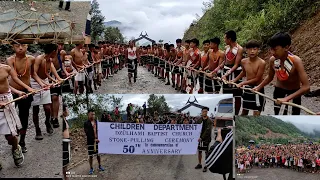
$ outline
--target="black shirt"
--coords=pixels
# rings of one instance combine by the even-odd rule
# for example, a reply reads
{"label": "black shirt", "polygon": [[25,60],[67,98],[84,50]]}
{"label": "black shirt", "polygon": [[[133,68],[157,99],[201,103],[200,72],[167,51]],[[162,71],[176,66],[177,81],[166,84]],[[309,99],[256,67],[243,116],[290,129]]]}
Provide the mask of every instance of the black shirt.
{"label": "black shirt", "polygon": [[[95,136],[93,127],[90,120],[87,120],[84,124],[84,128],[87,138],[87,145],[91,145],[94,144],[95,140]],[[97,130],[98,128],[97,121],[95,121],[96,125]],[[98,132],[97,133],[98,135]]]}
{"label": "black shirt", "polygon": [[103,114],[101,118],[101,122],[108,122],[107,119],[107,115],[105,115]]}
{"label": "black shirt", "polygon": [[127,114],[130,114],[130,107],[128,105],[126,109]]}

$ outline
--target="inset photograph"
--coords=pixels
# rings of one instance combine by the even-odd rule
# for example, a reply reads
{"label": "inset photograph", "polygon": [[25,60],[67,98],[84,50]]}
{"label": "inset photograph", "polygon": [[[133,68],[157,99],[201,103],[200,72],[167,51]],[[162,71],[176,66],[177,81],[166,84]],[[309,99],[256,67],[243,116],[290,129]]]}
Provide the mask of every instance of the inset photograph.
{"label": "inset photograph", "polygon": [[[91,9],[91,1],[38,1],[24,0],[26,1],[0,1],[0,36],[1,44],[9,44],[13,43],[28,44],[42,44],[56,42],[71,43],[76,44],[79,40],[83,39],[86,29],[86,25],[87,19],[91,19],[89,13]],[[86,34],[90,36],[90,33]]]}
{"label": "inset photograph", "polygon": [[14,52],[5,59],[1,59],[0,70],[1,77],[0,98],[0,134],[2,135],[0,139],[0,171],[1,178],[31,178],[44,177],[48,178],[61,177],[61,172],[62,166],[61,164],[62,158],[61,154],[62,148],[57,146],[61,143],[61,120],[60,116],[62,103],[61,96],[62,93],[60,84],[64,81],[60,70],[56,69],[54,64],[58,62],[58,45],[52,44],[46,44],[41,47],[44,51],[35,57],[27,54],[28,45],[22,44],[15,44],[11,47]]}
{"label": "inset photograph", "polygon": [[[317,1],[311,1],[303,7],[298,3],[292,3],[288,0],[282,3],[289,5],[284,9],[280,5],[274,8],[274,3],[267,1],[263,7],[260,2],[255,2],[243,16],[225,16],[221,9],[227,9],[235,14],[239,13],[237,9],[248,5],[243,1],[234,7],[233,4],[215,1],[207,1],[203,3],[201,0],[185,4],[179,4],[182,2],[166,3],[162,2],[140,1],[127,6],[120,2],[113,2],[111,7],[108,1],[96,0],[92,2],[95,12],[91,35],[95,47],[101,45],[100,58],[105,61],[111,56],[120,52],[126,58],[123,64],[111,62],[108,66],[98,68],[98,72],[102,69],[103,73],[99,73],[102,81],[94,92],[99,94],[119,92],[124,94],[130,93],[203,94],[233,94],[235,103],[235,115],[315,115],[320,112],[319,99],[319,80],[317,72],[317,40],[313,38],[318,29],[309,28],[310,24],[317,24],[319,17],[319,9],[316,5]],[[265,23],[260,23],[274,18],[273,12],[289,12],[297,8],[303,9],[302,16],[283,15],[286,20],[290,19],[290,23],[278,19]],[[179,9],[184,6],[188,10],[171,13],[167,13],[169,9]],[[117,49],[118,44],[127,44],[122,51]],[[257,15],[257,11],[261,16],[262,21]],[[120,10],[126,9],[125,14]]]}
{"label": "inset photograph", "polygon": [[80,95],[64,94],[63,96],[66,114],[64,118],[66,123],[64,137],[64,166],[65,178],[96,177],[100,179],[112,179],[116,180],[127,179],[183,179],[187,180],[200,179],[222,179],[226,177],[233,178],[233,160],[233,110],[232,95],[194,95],[172,94],[100,94]]}
{"label": "inset photograph", "polygon": [[320,124],[319,117],[315,116],[261,116],[257,117],[249,116],[236,116],[236,132],[235,141],[236,145],[235,154],[235,166],[237,175],[235,179],[240,179],[279,180],[288,179],[315,180],[319,179],[320,169]]}

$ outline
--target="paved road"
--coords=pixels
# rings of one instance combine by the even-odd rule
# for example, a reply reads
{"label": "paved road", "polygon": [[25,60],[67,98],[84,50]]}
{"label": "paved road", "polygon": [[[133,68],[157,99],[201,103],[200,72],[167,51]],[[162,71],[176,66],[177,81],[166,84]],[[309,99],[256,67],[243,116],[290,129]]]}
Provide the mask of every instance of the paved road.
{"label": "paved road", "polygon": [[[44,123],[45,119],[43,110],[44,109],[40,108],[39,119],[40,117],[40,126],[43,133],[44,140],[40,141],[37,141],[34,139],[35,135],[35,130],[32,119],[32,108],[30,108],[29,126],[27,132],[26,141],[28,152],[24,154],[25,158],[23,165],[18,169],[14,164],[13,159],[11,153],[11,146],[8,145],[6,140],[3,135],[0,138],[0,160],[4,168],[0,172],[0,178],[41,178],[39,177],[54,178],[61,177],[62,171],[62,127],[56,129],[53,135],[49,136],[46,132]],[[61,120],[60,123],[61,126]]]}
{"label": "paved road", "polygon": [[[103,155],[102,158],[102,165],[107,169],[103,172],[99,172],[98,173],[96,169],[92,177],[97,177],[97,179],[128,180],[196,180],[221,180],[224,178],[218,174],[214,174],[210,172],[203,173],[202,170],[197,170],[193,168],[197,165],[197,155],[185,156],[149,156],[127,155]],[[88,175],[89,169],[89,162],[84,162],[84,163],[69,171],[73,174],[78,175],[77,179],[85,179],[84,176]],[[94,168],[97,168],[97,162],[94,158]],[[82,178],[78,178],[81,176],[82,174]],[[76,179],[75,177],[70,179]]]}
{"label": "paved road", "polygon": [[[150,93],[157,94],[175,94],[180,92],[174,90],[171,86],[166,86],[164,82],[160,80],[152,74],[145,68],[139,65],[138,70],[138,75],[137,82],[130,86],[128,85],[127,68],[123,69],[113,76],[106,80],[102,82],[102,86],[94,93],[104,94],[102,93],[113,94],[152,94]],[[302,105],[306,107],[315,112],[320,112],[320,97],[305,98],[303,95],[302,100]],[[274,115],[273,106],[273,101],[267,100],[266,104],[265,109],[262,113],[262,115]],[[265,94],[271,97],[273,97],[274,86],[266,86],[265,89]],[[302,109],[301,114],[306,114]],[[253,115],[251,111],[249,115]]]}
{"label": "paved road", "polygon": [[102,82],[102,86],[94,93],[103,94],[101,93],[114,94],[152,94],[150,93],[159,94],[174,94],[179,93],[170,86],[166,86],[164,82],[156,77],[150,72],[145,68],[139,65],[138,70],[137,77],[137,81],[135,84],[134,82],[132,86],[129,86],[128,73],[128,72],[127,68],[125,68],[120,71],[112,77]]}
{"label": "paved road", "polygon": [[297,172],[292,170],[277,168],[273,168],[263,169],[255,168],[250,171],[250,172],[245,174],[237,175],[237,180],[245,179],[262,180],[319,180],[320,178],[320,174],[305,173]]}

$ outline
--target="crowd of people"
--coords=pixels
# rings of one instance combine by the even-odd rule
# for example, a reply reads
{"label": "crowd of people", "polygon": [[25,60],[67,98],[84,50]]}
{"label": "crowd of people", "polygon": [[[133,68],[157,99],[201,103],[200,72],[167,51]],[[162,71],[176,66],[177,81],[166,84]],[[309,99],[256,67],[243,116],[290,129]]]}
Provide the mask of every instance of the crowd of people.
{"label": "crowd of people", "polygon": [[289,169],[300,172],[320,173],[320,144],[304,143],[306,144],[292,144],[284,145],[280,144],[276,145],[251,145],[247,147],[242,146],[237,148],[235,164],[237,169],[237,173],[244,173],[248,172],[252,168],[284,168]]}
{"label": "crowd of people", "polygon": [[[70,82],[70,86],[75,94],[84,92],[85,88],[87,92],[92,93],[92,82],[95,89],[101,85],[101,81],[110,77],[126,66],[128,70],[128,78],[130,86],[137,81],[138,71],[138,66],[144,66],[155,76],[164,81],[166,85],[170,85],[178,91],[184,93],[214,93],[233,94],[235,101],[235,114],[239,115],[242,106],[242,111],[241,115],[248,115],[250,110],[255,115],[260,115],[263,110],[266,102],[265,97],[256,94],[255,91],[264,94],[264,87],[269,84],[276,77],[275,87],[273,97],[276,101],[274,104],[274,115],[284,114],[300,115],[301,108],[281,104],[284,102],[292,102],[301,106],[301,96],[309,92],[310,88],[309,81],[301,60],[298,56],[292,54],[289,50],[291,43],[291,38],[289,34],[280,32],[271,37],[268,43],[271,49],[273,55],[270,59],[270,68],[266,67],[265,61],[259,57],[261,43],[255,40],[251,40],[245,44],[245,48],[241,47],[237,42],[237,36],[235,31],[230,30],[225,33],[224,40],[227,46],[225,50],[219,49],[221,39],[217,37],[210,40],[203,41],[203,47],[202,52],[199,48],[199,39],[186,40],[183,47],[181,38],[176,40],[176,48],[174,44],[155,44],[147,46],[136,47],[134,40],[130,41],[128,45],[99,41],[98,45],[92,44],[88,45],[76,44],[76,48],[69,53],[72,56],[64,55],[64,60],[71,60],[72,64],[70,70],[77,73],[74,82]],[[263,76],[265,69],[270,69],[267,77]],[[86,69],[78,72],[77,67],[86,68]],[[229,83],[238,83],[237,85],[227,84]],[[94,62],[94,66],[89,66]],[[228,83],[223,83],[226,79]]]}
{"label": "crowd of people", "polygon": [[[259,57],[261,43],[255,40],[251,40],[246,43],[244,48],[237,43],[237,36],[235,31],[230,30],[225,33],[224,40],[226,46],[225,50],[221,50],[219,47],[221,41],[219,37],[203,41],[203,46],[202,50],[198,49],[200,44],[198,39],[185,40],[183,47],[181,38],[176,40],[176,45],[167,43],[163,45],[159,44],[139,48],[139,56],[150,72],[167,83],[164,85],[170,85],[178,91],[184,93],[192,93],[196,91],[199,93],[216,93],[233,94],[235,99],[235,114],[238,115],[242,105],[242,115],[247,115],[251,109],[254,115],[259,115],[264,109],[266,99],[262,96],[258,96],[253,91],[264,93],[264,87],[269,84],[276,77],[275,89],[273,98],[277,100],[274,104],[274,111],[276,115],[281,114],[285,114],[299,115],[301,110],[296,107],[291,107],[280,105],[284,102],[291,102],[301,105],[301,96],[309,92],[310,87],[307,75],[304,69],[302,61],[299,57],[290,52],[291,38],[289,34],[280,32],[271,37],[268,42],[273,56],[270,59],[270,67],[266,67],[265,61]],[[267,77],[263,76],[265,69],[270,69]],[[221,81],[225,80],[238,85],[226,84]],[[253,90],[243,90],[242,87],[250,88]],[[197,84],[201,87],[197,90]]]}
{"label": "crowd of people", "polygon": [[[192,116],[191,117],[189,113],[165,113],[160,115],[156,110],[152,113],[148,112],[146,108],[146,103],[140,108],[134,108],[132,103],[128,103],[126,110],[126,119],[123,119],[123,117],[120,113],[118,106],[115,108],[113,112],[103,112],[103,113],[101,117],[101,122],[108,122],[129,123],[135,123],[156,124],[196,124],[201,117],[199,116]],[[214,117],[209,117],[212,118]]]}
{"label": "crowd of people", "polygon": [[68,71],[68,73],[76,73],[75,77],[67,82],[63,91],[64,92],[71,92],[75,94],[82,94],[86,91],[88,93],[93,93],[93,87],[96,91],[105,79],[109,79],[111,77],[119,71],[124,68],[125,64],[125,54],[124,52],[127,45],[120,44],[100,41],[98,45],[92,44],[75,44],[75,48],[68,52],[64,51],[60,53],[62,64]]}
{"label": "crowd of people", "polygon": [[[12,148],[14,163],[19,167],[24,161],[24,157],[23,153],[27,153],[27,147],[25,139],[28,127],[30,109],[32,106],[33,116],[33,121],[36,132],[35,140],[43,140],[42,131],[39,124],[43,122],[39,118],[40,106],[43,106],[45,117],[44,123],[46,128],[46,132],[50,135],[54,133],[54,129],[59,127],[58,114],[62,100],[63,84],[68,81],[74,93],[83,93],[85,85],[87,91],[93,92],[92,87],[97,88],[101,83],[101,79],[110,77],[111,74],[116,73],[121,67],[124,57],[119,53],[122,46],[113,44],[110,47],[99,42],[99,47],[91,44],[85,46],[82,44],[76,44],[74,48],[69,52],[65,51],[63,43],[53,44],[44,44],[43,49],[44,53],[34,56],[27,54],[28,45],[13,42],[12,47],[14,54],[8,57],[5,64],[0,64],[0,79],[1,83],[0,90],[0,115],[0,134],[5,136],[9,144]],[[99,52],[102,45],[109,47],[104,49],[108,58],[105,62],[101,61]],[[102,72],[101,65],[105,68],[106,71]],[[16,106],[19,110],[19,114],[17,114]],[[122,61],[118,60],[122,58]]]}
{"label": "crowd of people", "polygon": [[[12,155],[16,166],[21,166],[24,161],[24,157],[23,153],[27,153],[26,137],[28,126],[30,109],[32,106],[33,114],[33,121],[36,132],[35,140],[43,140],[42,131],[39,124],[43,121],[39,119],[40,106],[43,106],[45,117],[44,123],[46,128],[46,132],[51,136],[54,132],[54,128],[59,128],[59,123],[58,116],[62,91],[60,84],[64,81],[62,78],[70,76],[60,64],[59,47],[55,44],[48,44],[44,45],[44,53],[35,57],[27,54],[28,45],[13,43],[12,47],[14,52],[12,56],[8,57],[6,64],[0,64],[0,80],[1,84],[0,89],[0,104],[1,108],[0,115],[0,134],[5,136],[8,144],[12,146]],[[19,110],[19,114],[17,114],[16,106]]]}

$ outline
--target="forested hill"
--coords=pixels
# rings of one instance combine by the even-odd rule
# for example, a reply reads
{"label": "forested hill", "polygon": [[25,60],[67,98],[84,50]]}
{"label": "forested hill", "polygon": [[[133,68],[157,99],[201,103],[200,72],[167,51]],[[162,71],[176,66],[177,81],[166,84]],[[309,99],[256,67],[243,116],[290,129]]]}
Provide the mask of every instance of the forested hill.
{"label": "forested hill", "polygon": [[264,42],[275,33],[279,31],[292,31],[298,27],[303,20],[313,16],[319,9],[319,4],[320,0],[214,0],[207,9],[204,15],[196,22],[190,25],[189,29],[187,29],[184,35],[184,39],[197,38],[203,40],[217,36],[222,37],[227,30],[235,30],[238,34],[239,43],[242,44],[251,39],[256,39]]}
{"label": "forested hill", "polygon": [[[265,44],[272,35],[280,31],[284,31],[289,32],[292,36],[292,42],[291,51],[300,57],[304,62],[305,68],[308,74],[311,84],[316,86],[320,86],[320,74],[315,70],[320,62],[318,58],[320,54],[319,46],[320,42],[318,34],[318,30],[320,26],[320,0],[213,0],[209,6],[205,7],[206,11],[200,19],[192,23],[189,28],[185,31],[183,39],[198,38],[202,44],[202,40],[210,39],[216,36],[221,38],[221,47],[225,46],[223,41],[224,33],[229,30],[235,30],[237,33],[239,45],[243,45],[249,40],[254,39],[259,40]],[[264,59],[267,59],[271,56],[267,53],[262,55]]]}
{"label": "forested hill", "polygon": [[249,140],[254,140],[259,143],[260,142],[268,142],[276,144],[279,143],[284,144],[289,142],[287,141],[296,142],[301,142],[308,141],[309,137],[304,133],[299,130],[296,126],[290,123],[285,122],[281,120],[271,116],[261,116],[257,117],[249,116],[238,116],[236,119],[236,143],[239,145],[247,144]]}

